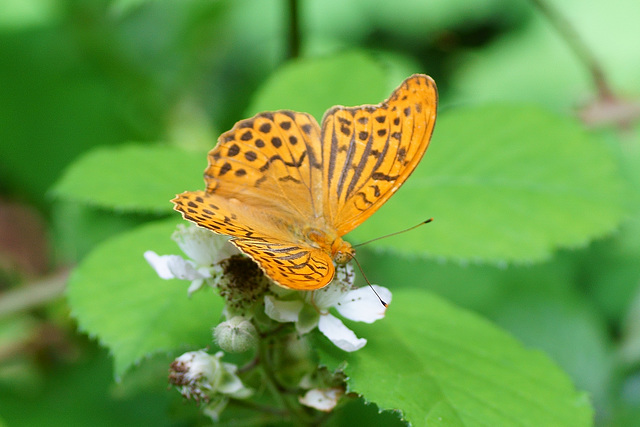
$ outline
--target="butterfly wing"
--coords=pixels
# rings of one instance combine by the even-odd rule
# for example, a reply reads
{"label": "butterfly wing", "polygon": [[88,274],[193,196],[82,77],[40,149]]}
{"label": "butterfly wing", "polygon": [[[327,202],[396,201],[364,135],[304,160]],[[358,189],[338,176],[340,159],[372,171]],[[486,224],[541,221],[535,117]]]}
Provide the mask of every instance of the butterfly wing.
{"label": "butterfly wing", "polygon": [[231,242],[254,260],[271,279],[281,286],[298,290],[312,290],[321,288],[328,284],[334,277],[335,269],[331,257],[325,252],[319,249],[308,246],[300,246],[287,242],[283,242],[272,239],[248,239],[232,238]]}
{"label": "butterfly wing", "polygon": [[354,229],[383,205],[411,174],[427,149],[435,123],[437,100],[437,89],[434,81],[427,75],[413,75],[404,81],[391,95],[389,99],[378,105],[367,105],[350,108],[336,106],[328,111],[323,118],[321,134],[322,142],[322,157],[325,187],[324,192],[324,215],[341,236]]}
{"label": "butterfly wing", "polygon": [[231,242],[255,260],[270,278],[282,286],[295,289],[315,289],[324,286],[333,278],[334,270],[330,255],[307,244],[302,237],[304,226],[314,218],[320,217],[322,212],[322,167],[320,163],[320,129],[314,118],[307,114],[284,111],[259,114],[250,119],[240,121],[229,131],[221,135],[217,145],[208,155],[209,164],[205,172],[206,191],[185,192],[174,198],[174,208],[182,213],[184,218],[217,233],[232,236]]}
{"label": "butterfly wing", "polygon": [[320,289],[332,280],[334,273],[334,268],[331,257],[322,250],[310,246],[295,237],[291,230],[296,218],[289,213],[282,210],[266,210],[260,207],[250,206],[235,198],[221,197],[215,193],[199,191],[181,193],[173,200],[175,209],[181,212],[184,218],[212,231],[233,237],[230,241],[242,251],[251,257],[272,280],[283,287],[302,290]]}
{"label": "butterfly wing", "polygon": [[235,198],[255,208],[268,211],[272,209],[283,210],[295,215],[298,221],[319,216],[322,212],[322,193],[320,189],[322,185],[322,171],[320,161],[320,129],[315,119],[307,114],[288,111],[279,111],[271,113],[261,113],[250,119],[240,121],[229,131],[221,135],[216,146],[208,155],[209,165],[205,171],[206,191],[224,198]]}

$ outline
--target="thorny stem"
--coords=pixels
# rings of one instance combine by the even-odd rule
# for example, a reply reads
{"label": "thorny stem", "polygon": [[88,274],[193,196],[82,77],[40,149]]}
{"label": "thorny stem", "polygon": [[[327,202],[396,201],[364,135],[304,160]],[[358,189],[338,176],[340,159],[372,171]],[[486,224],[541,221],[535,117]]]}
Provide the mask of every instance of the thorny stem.
{"label": "thorny stem", "polygon": [[565,17],[556,9],[544,0],[531,0],[532,2],[549,21],[562,36],[578,58],[584,65],[587,69],[595,86],[598,93],[598,97],[602,99],[610,99],[614,98],[613,90],[607,80],[605,72],[593,53],[583,41],[577,31]]}

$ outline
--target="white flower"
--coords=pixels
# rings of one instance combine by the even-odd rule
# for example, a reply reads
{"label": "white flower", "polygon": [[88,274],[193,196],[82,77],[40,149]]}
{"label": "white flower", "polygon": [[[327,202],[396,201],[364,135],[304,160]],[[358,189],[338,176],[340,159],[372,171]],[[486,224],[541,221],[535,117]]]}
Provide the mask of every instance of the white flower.
{"label": "white flower", "polygon": [[207,402],[207,414],[215,419],[225,407],[230,398],[243,399],[250,397],[253,391],[245,386],[236,374],[238,366],[222,362],[223,352],[212,355],[200,350],[186,353],[174,360],[171,365],[169,379],[172,384],[178,387],[182,395],[186,398],[192,398],[197,402]]}
{"label": "white flower", "polygon": [[172,238],[186,255],[192,259],[187,260],[178,255],[159,255],[153,251],[146,251],[143,256],[161,278],[166,280],[175,278],[192,281],[188,291],[189,295],[201,288],[205,281],[219,275],[221,271],[217,264],[221,261],[239,252],[233,245],[228,242],[228,237],[222,236],[205,229],[194,226],[179,225],[177,230],[173,233]]}
{"label": "white flower", "polygon": [[[303,335],[316,327],[338,347],[345,351],[352,352],[361,348],[367,343],[366,339],[357,337],[354,332],[347,328],[341,320],[329,313],[329,308],[335,308],[341,316],[351,320],[371,323],[384,317],[386,309],[372,290],[367,287],[353,289],[353,267],[348,266],[337,270],[335,279],[326,287],[312,292],[295,292],[286,294],[279,299],[269,294],[264,297],[266,314],[272,319],[281,322],[295,322],[297,330]],[[391,302],[392,295],[388,289],[377,285],[372,286],[384,301]]]}

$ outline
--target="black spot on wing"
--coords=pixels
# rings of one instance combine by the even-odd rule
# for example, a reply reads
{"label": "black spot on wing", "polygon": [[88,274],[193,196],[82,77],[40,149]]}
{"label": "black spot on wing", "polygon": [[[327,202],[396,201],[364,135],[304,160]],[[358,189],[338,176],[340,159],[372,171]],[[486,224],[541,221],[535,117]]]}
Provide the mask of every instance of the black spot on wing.
{"label": "black spot on wing", "polygon": [[271,131],[271,124],[267,122],[264,122],[259,128],[260,132],[265,133],[267,133]]}

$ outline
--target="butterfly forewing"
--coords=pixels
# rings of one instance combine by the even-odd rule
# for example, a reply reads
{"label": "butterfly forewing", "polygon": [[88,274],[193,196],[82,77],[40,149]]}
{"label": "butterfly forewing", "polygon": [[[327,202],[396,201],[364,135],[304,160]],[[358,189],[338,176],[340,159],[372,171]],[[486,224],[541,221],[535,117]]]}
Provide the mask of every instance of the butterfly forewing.
{"label": "butterfly forewing", "polygon": [[325,188],[325,215],[335,227],[339,235],[343,235],[354,229],[376,211],[404,182],[416,167],[428,146],[435,122],[437,98],[436,85],[430,77],[423,75],[414,75],[406,80],[391,96],[388,100],[378,105],[367,105],[353,108],[335,107],[327,112],[322,123],[322,154]]}
{"label": "butterfly forewing", "polygon": [[205,172],[208,193],[217,194],[223,197],[234,197],[240,199],[246,204],[253,205],[258,209],[268,210],[271,206],[276,206],[281,210],[290,211],[300,218],[315,217],[316,213],[322,211],[322,199],[321,195],[322,175],[319,160],[319,126],[313,117],[307,114],[288,111],[279,111],[271,113],[261,113],[250,119],[240,121],[229,131],[221,135],[217,145],[209,154],[209,165]]}

